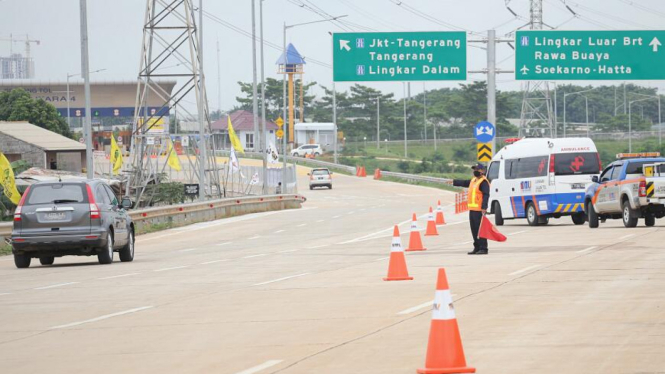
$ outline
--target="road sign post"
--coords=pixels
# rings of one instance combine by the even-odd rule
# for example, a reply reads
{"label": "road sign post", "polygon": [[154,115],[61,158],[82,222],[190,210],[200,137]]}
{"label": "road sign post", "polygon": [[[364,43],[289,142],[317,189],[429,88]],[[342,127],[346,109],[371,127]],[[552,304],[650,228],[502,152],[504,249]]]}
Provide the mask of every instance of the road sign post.
{"label": "road sign post", "polygon": [[466,80],[467,72],[466,32],[364,32],[362,33],[334,33],[333,38],[333,69],[334,81],[421,81]]}
{"label": "road sign post", "polygon": [[519,80],[665,80],[665,49],[662,45],[665,41],[665,31],[657,30],[629,31],[555,31],[529,30],[531,31],[516,31],[516,66],[515,77]]}

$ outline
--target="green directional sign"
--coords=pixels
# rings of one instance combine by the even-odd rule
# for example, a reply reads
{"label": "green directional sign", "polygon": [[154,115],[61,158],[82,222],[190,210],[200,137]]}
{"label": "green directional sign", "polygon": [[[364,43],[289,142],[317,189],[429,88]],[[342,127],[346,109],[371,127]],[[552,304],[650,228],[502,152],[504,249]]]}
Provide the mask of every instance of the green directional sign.
{"label": "green directional sign", "polygon": [[547,31],[532,30],[528,31],[516,31],[516,63],[515,76],[517,80],[665,80],[665,31]]}
{"label": "green directional sign", "polygon": [[421,81],[466,80],[467,72],[466,32],[370,32],[368,33],[334,33],[333,38],[333,69],[334,81]]}

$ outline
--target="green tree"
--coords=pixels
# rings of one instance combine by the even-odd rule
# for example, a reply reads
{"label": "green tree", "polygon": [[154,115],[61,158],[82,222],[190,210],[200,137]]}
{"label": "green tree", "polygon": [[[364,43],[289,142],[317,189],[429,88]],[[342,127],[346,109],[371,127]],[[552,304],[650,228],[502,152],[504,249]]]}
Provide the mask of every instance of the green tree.
{"label": "green tree", "polygon": [[[272,78],[266,78],[266,92],[265,96],[266,102],[266,114],[267,118],[273,120],[282,115],[283,107],[283,81]],[[234,108],[236,110],[240,109],[249,111],[253,111],[253,87],[252,83],[238,82],[243,96],[235,97],[239,105]],[[304,84],[303,91],[305,118],[311,118],[311,112],[315,96],[309,93],[310,89],[318,83],[312,82]],[[294,80],[294,102],[296,110],[296,118],[299,105],[300,79]],[[260,105],[260,86],[258,87],[259,99],[259,107]]]}
{"label": "green tree", "polygon": [[28,92],[22,89],[15,89],[9,92],[0,92],[0,121],[26,121],[32,124],[46,129],[70,138],[72,138],[72,133],[64,119],[60,117],[55,107],[41,99],[33,99]]}

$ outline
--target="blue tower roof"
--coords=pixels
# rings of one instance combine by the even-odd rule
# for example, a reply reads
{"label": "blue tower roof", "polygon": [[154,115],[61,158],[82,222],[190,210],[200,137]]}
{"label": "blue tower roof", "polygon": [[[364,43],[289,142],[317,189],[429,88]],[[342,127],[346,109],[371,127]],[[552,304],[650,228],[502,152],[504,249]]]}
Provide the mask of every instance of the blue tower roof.
{"label": "blue tower roof", "polygon": [[278,65],[301,65],[306,64],[305,60],[299,53],[293,44],[289,43],[287,47],[287,51],[286,52],[287,56],[286,63],[285,62],[284,53],[280,56],[276,63]]}

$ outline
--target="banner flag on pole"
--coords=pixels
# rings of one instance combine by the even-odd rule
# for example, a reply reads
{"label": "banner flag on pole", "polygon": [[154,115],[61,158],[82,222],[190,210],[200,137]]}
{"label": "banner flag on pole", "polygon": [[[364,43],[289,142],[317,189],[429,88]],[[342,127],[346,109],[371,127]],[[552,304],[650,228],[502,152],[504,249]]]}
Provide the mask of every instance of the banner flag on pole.
{"label": "banner flag on pole", "polygon": [[178,157],[176,152],[175,151],[172,140],[170,140],[169,143],[170,144],[169,149],[168,161],[167,162],[170,168],[177,171],[181,171],[182,168]]}
{"label": "banner flag on pole", "polygon": [[118,174],[122,167],[123,162],[122,157],[122,153],[113,135],[111,135],[111,144],[110,161],[113,167],[113,174]]}
{"label": "banner flag on pole", "polygon": [[4,193],[10,201],[18,206],[21,196],[17,189],[16,189],[14,173],[11,165],[8,160],[2,152],[0,152],[0,183],[4,191]]}
{"label": "banner flag on pole", "polygon": [[244,149],[240,140],[234,130],[231,122],[230,115],[227,116],[228,122],[228,132],[231,144],[236,151],[244,154]]}
{"label": "banner flag on pole", "polygon": [[277,149],[274,144],[270,143],[270,144],[267,150],[268,154],[268,162],[272,164],[279,163],[279,155],[277,151]]}

